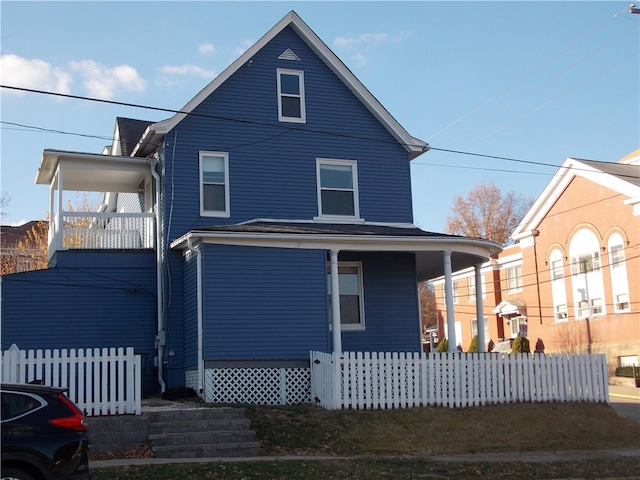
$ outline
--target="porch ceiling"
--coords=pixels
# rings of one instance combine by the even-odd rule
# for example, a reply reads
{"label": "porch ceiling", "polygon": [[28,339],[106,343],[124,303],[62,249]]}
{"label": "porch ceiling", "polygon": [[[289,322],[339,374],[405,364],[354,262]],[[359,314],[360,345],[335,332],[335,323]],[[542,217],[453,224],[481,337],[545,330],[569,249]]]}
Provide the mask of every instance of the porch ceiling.
{"label": "porch ceiling", "polygon": [[[135,158],[53,150],[45,150],[35,180],[35,184],[49,184],[55,188],[72,191],[122,192],[135,193],[139,191],[140,184],[150,173],[149,163],[143,159]],[[60,170],[62,174],[62,186],[58,185]]]}

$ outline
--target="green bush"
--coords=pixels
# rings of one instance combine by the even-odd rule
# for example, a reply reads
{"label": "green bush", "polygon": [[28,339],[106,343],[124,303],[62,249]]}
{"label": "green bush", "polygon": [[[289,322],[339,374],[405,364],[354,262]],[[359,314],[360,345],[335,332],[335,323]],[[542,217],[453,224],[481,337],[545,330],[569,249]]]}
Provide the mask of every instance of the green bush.
{"label": "green bush", "polygon": [[447,338],[444,338],[444,339],[440,341],[438,345],[437,350],[438,353],[442,353],[447,352],[448,348],[448,342]]}
{"label": "green bush", "polygon": [[[634,367],[618,367],[615,372],[615,376],[622,377],[629,377],[633,378],[634,377],[634,373],[633,371]],[[635,373],[635,378],[640,378],[640,367],[635,367],[636,372]]]}
{"label": "green bush", "polygon": [[519,333],[511,345],[511,349],[512,353],[516,354],[521,353],[531,353],[529,340],[525,337],[521,337]]}
{"label": "green bush", "polygon": [[478,335],[475,335],[472,339],[469,347],[468,350],[469,353],[475,353],[479,352]]}

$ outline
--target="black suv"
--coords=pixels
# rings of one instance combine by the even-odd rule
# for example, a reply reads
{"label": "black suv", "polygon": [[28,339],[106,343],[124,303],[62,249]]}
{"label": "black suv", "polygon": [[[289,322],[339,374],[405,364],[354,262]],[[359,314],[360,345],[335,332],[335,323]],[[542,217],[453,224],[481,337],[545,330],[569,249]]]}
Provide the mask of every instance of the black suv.
{"label": "black suv", "polygon": [[93,478],[89,467],[88,455],[89,443],[86,423],[83,414],[74,403],[65,396],[67,389],[33,384],[2,384],[0,392],[1,398],[2,463],[0,479],[5,480],[47,480],[51,479],[86,480]]}

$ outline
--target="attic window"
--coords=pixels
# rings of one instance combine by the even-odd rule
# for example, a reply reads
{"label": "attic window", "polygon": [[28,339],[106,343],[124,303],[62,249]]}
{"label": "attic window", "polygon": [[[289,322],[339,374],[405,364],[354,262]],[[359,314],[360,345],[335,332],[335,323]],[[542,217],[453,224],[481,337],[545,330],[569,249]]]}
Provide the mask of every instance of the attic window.
{"label": "attic window", "polygon": [[278,102],[278,121],[300,123],[306,123],[304,88],[304,75],[302,71],[278,69],[277,74]]}
{"label": "attic window", "polygon": [[290,49],[286,49],[277,59],[284,60],[300,61],[300,58]]}

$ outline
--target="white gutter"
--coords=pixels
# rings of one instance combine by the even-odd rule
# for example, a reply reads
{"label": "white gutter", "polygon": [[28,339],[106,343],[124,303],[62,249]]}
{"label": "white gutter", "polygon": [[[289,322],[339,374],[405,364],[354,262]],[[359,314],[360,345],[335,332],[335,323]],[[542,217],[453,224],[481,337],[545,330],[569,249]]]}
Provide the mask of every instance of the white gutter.
{"label": "white gutter", "polygon": [[193,246],[191,239],[188,238],[187,245],[188,250],[196,255],[196,265],[197,313],[197,350],[198,362],[197,366],[198,370],[198,394],[202,394],[203,390],[204,363],[203,346],[203,330],[202,285],[202,257],[200,249]]}
{"label": "white gutter", "polygon": [[186,242],[190,239],[197,239],[203,243],[209,243],[254,246],[269,246],[283,248],[308,249],[325,249],[371,251],[397,251],[430,252],[450,250],[471,255],[476,255],[486,261],[502,251],[502,247],[488,240],[464,237],[464,238],[412,236],[401,237],[366,235],[306,234],[270,233],[222,232],[192,231],[171,242],[170,248],[186,248]]}
{"label": "white gutter", "polygon": [[155,341],[157,352],[158,381],[163,394],[166,389],[166,385],[163,376],[163,365],[164,347],[166,342],[165,333],[163,326],[164,312],[164,307],[162,283],[162,275],[163,271],[162,267],[161,242],[160,209],[160,178],[156,171],[156,167],[158,163],[157,159],[151,159],[150,163],[151,173],[154,179],[156,190],[155,198],[156,210],[155,218],[156,236],[156,264],[157,316],[157,333]]}

